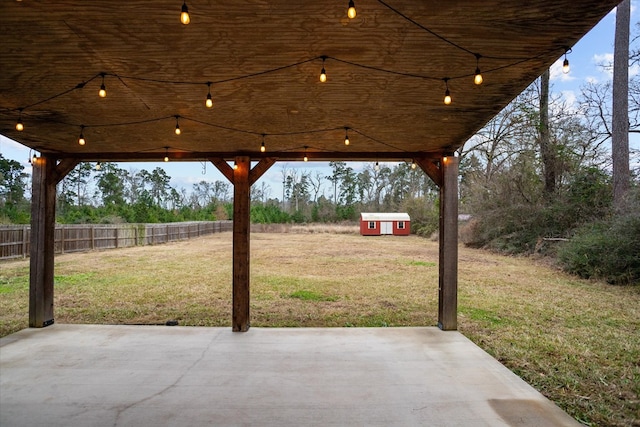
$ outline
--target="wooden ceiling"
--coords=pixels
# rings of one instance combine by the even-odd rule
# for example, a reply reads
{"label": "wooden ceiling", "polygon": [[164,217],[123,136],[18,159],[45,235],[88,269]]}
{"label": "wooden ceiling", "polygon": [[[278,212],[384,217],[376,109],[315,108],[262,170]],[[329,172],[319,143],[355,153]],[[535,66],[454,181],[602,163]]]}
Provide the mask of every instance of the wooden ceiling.
{"label": "wooden ceiling", "polygon": [[[348,1],[234,0],[187,0],[192,23],[183,26],[179,18],[182,0],[130,1],[97,0],[13,1],[0,2],[0,133],[38,151],[91,160],[156,159],[168,150],[174,158],[199,159],[214,155],[230,158],[238,154],[293,158],[306,150],[312,159],[397,158],[451,151],[460,146],[526,87],[617,4],[617,0],[446,0],[356,0],[357,16],[351,21],[346,15]],[[477,53],[485,82],[480,87],[473,84]],[[446,78],[454,102],[443,105]],[[209,81],[214,108],[204,107]],[[324,55],[327,83],[318,81]],[[97,96],[103,74],[107,97]],[[25,128],[21,133],[14,129],[20,116]],[[344,145],[345,128],[349,128],[350,145]],[[82,127],[86,145],[77,144]],[[174,134],[177,115],[182,134]],[[263,137],[268,152],[259,153]]]}

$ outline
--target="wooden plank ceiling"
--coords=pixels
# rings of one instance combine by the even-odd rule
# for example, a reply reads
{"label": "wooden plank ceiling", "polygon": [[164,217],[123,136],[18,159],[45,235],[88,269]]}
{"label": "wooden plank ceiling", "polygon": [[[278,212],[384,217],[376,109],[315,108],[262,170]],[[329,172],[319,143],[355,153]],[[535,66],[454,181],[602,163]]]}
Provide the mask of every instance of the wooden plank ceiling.
{"label": "wooden plank ceiling", "polygon": [[[215,155],[231,158],[235,155],[295,157],[306,150],[311,158],[388,158],[436,153],[457,149],[614,7],[618,0],[508,0],[356,0],[357,17],[351,21],[346,15],[348,1],[234,0],[187,0],[192,23],[184,25],[179,21],[182,0],[5,1],[0,2],[0,133],[38,151],[93,160],[146,158],[157,159],[169,151],[174,158],[195,159]],[[477,53],[485,82],[480,87],[473,84]],[[446,77],[453,101],[451,105],[443,105]],[[213,109],[204,107],[210,81]],[[326,84],[318,81],[325,55]],[[103,74],[107,97],[97,96]],[[21,133],[14,129],[19,117],[26,127]],[[344,145],[345,128],[349,128],[350,145]],[[87,145],[77,143],[81,128]],[[177,115],[182,134],[174,134]],[[259,153],[263,138],[268,151]]]}

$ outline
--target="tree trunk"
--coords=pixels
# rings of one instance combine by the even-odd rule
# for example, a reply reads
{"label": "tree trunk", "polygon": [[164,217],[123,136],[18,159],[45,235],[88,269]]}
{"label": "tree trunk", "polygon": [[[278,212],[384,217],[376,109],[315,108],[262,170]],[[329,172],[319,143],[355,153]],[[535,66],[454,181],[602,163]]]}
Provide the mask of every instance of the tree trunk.
{"label": "tree trunk", "polygon": [[613,171],[613,204],[617,212],[624,209],[630,187],[631,177],[629,163],[629,145],[628,80],[629,50],[630,16],[630,0],[624,0],[617,6],[614,54],[612,117],[612,149]]}
{"label": "tree trunk", "polygon": [[556,157],[554,147],[551,146],[549,126],[549,85],[550,73],[548,68],[541,76],[541,89],[539,101],[540,114],[539,133],[539,143],[541,152],[544,182],[544,192],[547,197],[551,195],[555,192],[556,184]]}

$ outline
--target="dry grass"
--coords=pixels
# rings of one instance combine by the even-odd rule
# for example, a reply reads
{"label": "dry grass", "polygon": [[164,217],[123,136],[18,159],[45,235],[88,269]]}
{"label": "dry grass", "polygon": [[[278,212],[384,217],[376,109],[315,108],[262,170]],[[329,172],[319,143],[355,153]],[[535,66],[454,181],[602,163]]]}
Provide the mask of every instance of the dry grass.
{"label": "dry grass", "polygon": [[[640,287],[617,287],[575,279],[527,259],[503,257],[460,247],[459,306],[459,330],[586,425],[640,426]],[[289,230],[288,234],[252,233],[251,248],[252,326],[429,326],[437,323],[437,243],[416,237],[360,237],[352,226],[343,228],[345,234],[333,234],[312,228]],[[164,245],[58,256],[56,260],[56,321],[63,323],[116,323],[149,324],[175,319],[182,325],[231,326],[231,233],[223,233],[200,239]],[[28,294],[28,260],[0,262],[0,334],[5,335],[27,326]]]}

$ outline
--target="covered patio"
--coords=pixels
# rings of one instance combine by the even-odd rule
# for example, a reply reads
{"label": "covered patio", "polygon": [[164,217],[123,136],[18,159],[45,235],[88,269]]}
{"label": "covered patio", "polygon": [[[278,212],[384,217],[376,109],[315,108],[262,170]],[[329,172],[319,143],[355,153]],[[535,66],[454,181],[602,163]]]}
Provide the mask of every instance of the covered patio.
{"label": "covered patio", "polygon": [[[579,426],[576,421],[458,332],[443,333],[436,328],[298,328],[294,329],[254,328],[245,334],[234,334],[229,329],[151,326],[56,325],[43,329],[27,329],[0,340],[1,385],[0,402],[0,424],[4,426],[176,426],[349,426]],[[29,354],[46,355],[46,364],[41,357],[33,358]]]}
{"label": "covered patio", "polygon": [[[43,421],[56,425],[159,425],[261,424],[268,425],[572,425],[572,420],[456,331],[457,327],[457,274],[458,158],[455,151],[558,58],[570,59],[571,46],[617,4],[617,0],[503,2],[498,0],[464,1],[357,0],[355,17],[348,17],[348,1],[331,2],[162,0],[117,2],[98,0],[57,2],[5,1],[0,6],[3,41],[0,45],[0,133],[34,150],[33,167],[29,315],[30,329],[2,339],[2,425],[21,425]],[[258,330],[243,334],[211,329],[54,325],[54,313],[54,240],[56,184],[81,161],[205,161],[214,164],[234,186],[232,331],[247,332],[250,327],[250,188],[276,161],[406,161],[418,166],[440,187],[439,328],[394,329],[374,330]],[[181,22],[181,12],[188,12],[190,23]]]}

